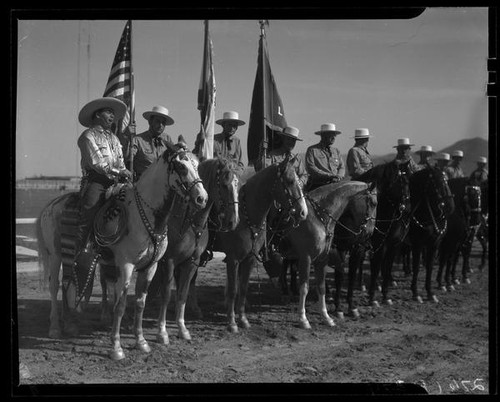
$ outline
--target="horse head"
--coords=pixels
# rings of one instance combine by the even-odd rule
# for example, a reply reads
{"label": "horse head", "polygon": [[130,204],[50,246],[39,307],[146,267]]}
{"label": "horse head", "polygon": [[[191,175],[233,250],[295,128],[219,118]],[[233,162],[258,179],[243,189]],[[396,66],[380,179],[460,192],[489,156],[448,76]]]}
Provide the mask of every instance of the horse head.
{"label": "horse head", "polygon": [[237,167],[229,160],[225,158],[218,158],[214,159],[208,159],[199,164],[199,171],[208,192],[209,198],[213,203],[217,216],[217,222],[218,231],[231,231],[235,229],[239,222],[238,194],[239,182],[239,178],[237,172]]}
{"label": "horse head", "polygon": [[423,183],[417,183],[417,187],[421,190],[423,190],[425,194],[430,200],[432,204],[437,205],[440,212],[444,213],[445,216],[449,216],[454,212],[455,205],[451,191],[449,187],[446,174],[440,169],[433,167],[429,167],[421,171],[425,182]]}
{"label": "horse head", "polygon": [[308,210],[304,196],[296,170],[297,156],[290,159],[286,159],[277,166],[277,179],[273,187],[273,191],[275,195],[275,202],[286,207],[284,213],[288,215],[288,219],[292,219],[298,222],[305,220],[308,214]]}
{"label": "horse head", "polygon": [[195,155],[188,151],[180,147],[167,143],[167,149],[163,154],[163,160],[167,165],[168,178],[167,185],[175,191],[179,195],[184,198],[188,198],[197,208],[201,209],[205,207],[208,200],[208,195],[198,174],[198,166],[199,162]]}

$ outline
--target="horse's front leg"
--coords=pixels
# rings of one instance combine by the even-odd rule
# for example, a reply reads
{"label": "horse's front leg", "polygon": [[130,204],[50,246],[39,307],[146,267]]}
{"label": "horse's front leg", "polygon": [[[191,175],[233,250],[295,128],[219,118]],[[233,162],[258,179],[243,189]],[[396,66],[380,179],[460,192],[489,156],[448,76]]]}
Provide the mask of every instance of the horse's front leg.
{"label": "horse's front leg", "polygon": [[311,260],[310,256],[301,256],[298,261],[299,275],[299,305],[298,309],[299,317],[299,323],[302,329],[311,329],[311,326],[307,318],[305,305],[306,303],[306,299],[309,289],[309,282],[310,274]]}
{"label": "horse's front leg", "polygon": [[142,324],[148,288],[153,278],[157,268],[157,263],[154,263],[152,266],[144,270],[139,271],[137,277],[135,291],[134,326],[134,331],[136,339],[136,348],[146,353],[150,353],[151,349],[144,337]]}
{"label": "horse's front leg", "polygon": [[125,264],[120,267],[120,274],[113,286],[113,294],[115,298],[113,312],[113,320],[111,334],[112,349],[110,355],[113,360],[120,360],[126,357],[121,346],[120,337],[120,328],[122,319],[126,309],[128,289],[130,285],[132,273],[134,268],[133,264]]}
{"label": "horse's front leg", "polygon": [[349,259],[348,286],[347,299],[349,314],[358,319],[360,315],[354,301],[354,289],[357,271],[362,269],[362,266],[365,255],[365,249],[363,245],[356,245],[352,250]]}
{"label": "horse's front leg", "polygon": [[238,333],[238,327],[236,323],[235,314],[235,303],[237,292],[238,262],[232,257],[226,256],[226,278],[225,299],[227,316],[228,324],[228,330],[232,333]]}
{"label": "horse's front leg", "polygon": [[[59,321],[58,297],[59,285],[59,272],[61,264],[61,258],[54,256],[51,258],[49,257],[48,264],[50,264],[49,269],[50,274],[49,283],[49,289],[51,301],[50,320],[49,337],[55,339],[60,339],[62,334]],[[63,296],[63,303],[65,303],[64,298],[64,293]]]}
{"label": "horse's front leg", "polygon": [[176,270],[177,295],[176,310],[176,321],[178,328],[178,337],[185,340],[191,340],[191,336],[185,325],[185,309],[192,280],[198,268],[196,262],[189,258],[188,260],[179,265]]}
{"label": "horse's front leg", "polygon": [[435,254],[435,245],[429,245],[426,250],[426,252],[424,256],[425,260],[426,275],[425,282],[425,286],[427,294],[427,299],[432,302],[437,303],[439,298],[433,293],[431,281],[432,281],[432,273]]}
{"label": "horse's front leg", "polygon": [[239,271],[238,286],[239,290],[237,306],[238,316],[239,322],[243,328],[247,329],[251,327],[247,317],[245,308],[246,304],[246,298],[247,294],[250,275],[254,266],[257,264],[256,258],[252,255],[240,262],[238,273]]}
{"label": "horse's front leg", "polygon": [[187,296],[186,307],[187,311],[198,319],[203,319],[203,311],[199,306],[197,294],[196,280],[197,278],[199,265],[197,265],[191,278]]}
{"label": "horse's front leg", "polygon": [[[341,293],[344,275],[344,267],[343,262],[344,254],[338,251],[338,249],[332,249],[329,256],[329,262],[331,266],[332,264],[334,269],[335,285],[335,293],[334,297],[335,311],[337,318],[342,319],[344,318],[344,314],[342,310],[341,299]],[[316,267],[314,272],[317,272]],[[326,286],[325,291],[326,293]]]}
{"label": "horse's front leg", "polygon": [[411,288],[413,300],[418,301],[416,302],[422,303],[423,301],[421,297],[418,292],[418,276],[420,267],[421,249],[419,245],[414,244],[412,248],[412,277]]}
{"label": "horse's front leg", "polygon": [[157,341],[162,344],[165,345],[169,344],[169,338],[166,326],[168,305],[170,300],[174,274],[174,263],[172,259],[165,256],[158,262],[157,275],[160,274],[161,281],[160,286],[161,302],[158,320],[158,332],[156,336]]}
{"label": "horse's front leg", "polygon": [[316,285],[318,296],[318,308],[321,316],[323,320],[327,325],[331,327],[335,326],[333,319],[329,316],[326,301],[326,288],[325,284],[326,274],[327,261],[326,258],[322,261],[318,261],[314,264],[316,280],[317,286]]}

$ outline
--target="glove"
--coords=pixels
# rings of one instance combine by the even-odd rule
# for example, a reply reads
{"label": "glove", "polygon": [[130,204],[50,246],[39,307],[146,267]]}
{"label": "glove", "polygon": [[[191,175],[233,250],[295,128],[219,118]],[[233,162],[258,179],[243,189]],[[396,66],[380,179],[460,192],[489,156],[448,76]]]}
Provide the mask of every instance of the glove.
{"label": "glove", "polygon": [[136,132],[136,125],[132,123],[126,129],[124,133],[126,135],[131,136],[135,136]]}

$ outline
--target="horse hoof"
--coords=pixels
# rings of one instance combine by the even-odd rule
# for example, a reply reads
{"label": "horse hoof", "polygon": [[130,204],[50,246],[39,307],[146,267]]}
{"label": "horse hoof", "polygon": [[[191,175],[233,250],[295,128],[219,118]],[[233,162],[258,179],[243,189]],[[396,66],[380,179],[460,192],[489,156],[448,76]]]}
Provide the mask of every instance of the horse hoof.
{"label": "horse hoof", "polygon": [[351,309],[351,314],[354,319],[356,319],[360,318],[360,314],[358,309],[356,308],[352,310]]}
{"label": "horse hoof", "polygon": [[380,305],[378,301],[373,301],[371,304],[373,308],[379,308],[380,306]]}
{"label": "horse hoof", "polygon": [[241,319],[240,320],[240,325],[245,329],[249,329],[251,326],[247,318],[243,318]]}
{"label": "horse hoof", "polygon": [[471,283],[470,279],[468,278],[467,277],[464,281],[465,284],[470,285]]}
{"label": "horse hoof", "polygon": [[460,285],[460,281],[457,279],[456,278],[453,282],[455,283],[453,284]]}
{"label": "horse hoof", "polygon": [[341,311],[339,311],[335,313],[336,317],[340,320],[344,320],[344,313]]}
{"label": "horse hoof", "polygon": [[192,340],[191,336],[188,330],[179,330],[178,335],[179,338],[183,340],[189,341]]}
{"label": "horse hoof", "polygon": [[448,291],[451,292],[455,291],[455,287],[453,285],[449,285],[447,288]]}
{"label": "horse hoof", "polygon": [[364,285],[362,285],[361,288],[361,292],[366,292],[367,290],[366,286]]}
{"label": "horse hoof", "polygon": [[301,328],[306,330],[310,330],[311,328],[311,326],[308,320],[306,319],[300,319],[299,323]]}
{"label": "horse hoof", "polygon": [[168,334],[157,334],[156,336],[157,342],[164,345],[168,345],[169,343],[169,338]]}
{"label": "horse hoof", "polygon": [[446,286],[442,285],[444,286],[439,286],[439,288],[441,291],[446,292],[447,290]]}
{"label": "horse hoof", "polygon": [[395,281],[393,281],[392,284],[393,287],[396,288],[398,287],[398,283]]}
{"label": "horse hoof", "polygon": [[150,353],[151,351],[151,349],[148,343],[144,340],[136,343],[136,348],[139,350],[144,353]]}
{"label": "horse hoof", "polygon": [[327,316],[328,317],[323,317],[324,321],[329,327],[333,327],[336,326],[336,325],[334,321],[331,317]]}
{"label": "horse hoof", "polygon": [[125,358],[125,355],[122,348],[118,348],[120,349],[113,350],[110,352],[110,356],[113,361],[117,361],[121,360]]}
{"label": "horse hoof", "polygon": [[381,285],[377,286],[378,291],[381,292],[382,291],[382,287],[380,286]]}
{"label": "horse hoof", "polygon": [[393,303],[391,299],[386,299],[384,302],[384,304],[391,306],[393,305]]}
{"label": "horse hoof", "polygon": [[238,326],[235,324],[229,324],[227,327],[227,329],[230,333],[235,334],[239,332]]}
{"label": "horse hoof", "polygon": [[429,302],[430,301],[434,303],[439,303],[439,302],[438,298],[434,295],[433,295],[429,298]]}
{"label": "horse hoof", "polygon": [[420,304],[424,303],[423,302],[423,300],[421,296],[418,296],[414,297],[414,300]]}

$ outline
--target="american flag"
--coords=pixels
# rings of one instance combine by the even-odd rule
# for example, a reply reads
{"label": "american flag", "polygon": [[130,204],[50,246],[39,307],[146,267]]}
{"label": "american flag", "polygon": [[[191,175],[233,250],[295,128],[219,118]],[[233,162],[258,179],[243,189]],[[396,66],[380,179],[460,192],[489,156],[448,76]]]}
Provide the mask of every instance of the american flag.
{"label": "american flag", "polygon": [[115,56],[111,69],[106,87],[103,97],[114,97],[124,102],[127,106],[127,112],[118,128],[120,132],[123,132],[134,118],[135,110],[135,97],[133,87],[133,75],[131,59],[131,48],[132,26],[131,20],[128,20],[123,31]]}

